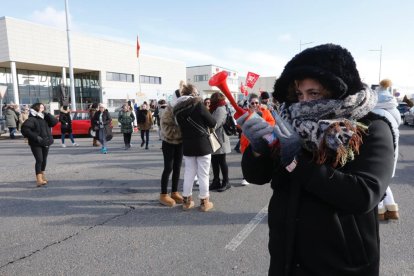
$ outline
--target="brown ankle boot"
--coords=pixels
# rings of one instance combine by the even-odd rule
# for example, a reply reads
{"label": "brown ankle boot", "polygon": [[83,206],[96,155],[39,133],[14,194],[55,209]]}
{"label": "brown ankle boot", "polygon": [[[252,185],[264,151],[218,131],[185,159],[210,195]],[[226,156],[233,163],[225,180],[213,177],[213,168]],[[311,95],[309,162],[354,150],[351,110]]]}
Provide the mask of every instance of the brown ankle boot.
{"label": "brown ankle boot", "polygon": [[100,146],[100,144],[96,138],[94,138],[93,141],[93,146],[96,147]]}
{"label": "brown ankle boot", "polygon": [[192,200],[192,196],[185,197],[184,195],[183,200],[183,210],[188,210],[194,208],[194,201]]}
{"label": "brown ankle boot", "polygon": [[36,174],[36,183],[37,185],[35,186],[40,187],[46,184],[47,183],[43,180],[42,175],[43,174]]}
{"label": "brown ankle boot", "polygon": [[378,208],[378,219],[379,221],[383,221],[387,220],[385,218],[385,214],[386,210],[385,207],[381,207],[383,208]]}
{"label": "brown ankle boot", "polygon": [[183,198],[180,194],[179,192],[172,192],[171,194],[171,198],[176,202],[174,203],[181,204],[183,203]]}
{"label": "brown ankle boot", "polygon": [[387,210],[384,215],[385,219],[399,220],[398,204],[392,204],[390,205],[385,205],[385,207]]}
{"label": "brown ankle boot", "polygon": [[171,198],[168,194],[160,194],[159,202],[163,205],[170,207],[174,207],[176,203],[175,204],[175,200]]}
{"label": "brown ankle boot", "polygon": [[201,199],[200,210],[204,212],[206,212],[212,209],[214,205],[213,203],[209,201],[209,197],[208,197],[204,199]]}
{"label": "brown ankle boot", "polygon": [[43,170],[41,173],[43,181],[46,183],[48,183],[48,181],[45,176],[45,172]]}

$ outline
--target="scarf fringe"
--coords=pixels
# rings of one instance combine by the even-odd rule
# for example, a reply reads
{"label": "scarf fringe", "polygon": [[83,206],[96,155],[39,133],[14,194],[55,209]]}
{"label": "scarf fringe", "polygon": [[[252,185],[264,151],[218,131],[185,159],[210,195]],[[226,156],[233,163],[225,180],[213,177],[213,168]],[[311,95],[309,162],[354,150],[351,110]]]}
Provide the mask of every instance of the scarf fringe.
{"label": "scarf fringe", "polygon": [[[359,154],[360,147],[363,143],[362,137],[366,134],[368,127],[358,122],[357,122],[355,127],[350,122],[344,123],[346,129],[354,131],[354,133],[351,137],[347,146],[340,145],[335,152],[327,146],[325,140],[326,134],[324,136],[320,143],[319,148],[314,154],[314,159],[316,163],[320,165],[326,163],[330,163],[333,168],[339,167],[337,165],[343,166],[349,161],[354,160],[355,156]],[[338,123],[334,123],[336,124],[331,125],[329,129],[326,133],[330,131],[337,131],[341,127]]]}

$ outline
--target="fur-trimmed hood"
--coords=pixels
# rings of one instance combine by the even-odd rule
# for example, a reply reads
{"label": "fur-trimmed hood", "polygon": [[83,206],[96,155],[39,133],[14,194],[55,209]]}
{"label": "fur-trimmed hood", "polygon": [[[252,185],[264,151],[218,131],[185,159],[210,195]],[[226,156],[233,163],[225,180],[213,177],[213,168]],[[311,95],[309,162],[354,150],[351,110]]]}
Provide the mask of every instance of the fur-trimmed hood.
{"label": "fur-trimmed hood", "polygon": [[194,109],[196,105],[202,103],[202,98],[200,97],[185,96],[181,96],[181,97],[177,99],[177,102],[173,109],[174,115],[177,116],[180,112],[184,116],[188,116]]}

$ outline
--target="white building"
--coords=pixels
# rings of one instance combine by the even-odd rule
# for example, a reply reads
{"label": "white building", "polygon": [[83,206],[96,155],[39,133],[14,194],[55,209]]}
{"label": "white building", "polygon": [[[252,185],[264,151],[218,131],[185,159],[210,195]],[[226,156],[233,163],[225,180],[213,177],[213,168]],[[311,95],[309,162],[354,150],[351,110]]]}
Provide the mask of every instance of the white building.
{"label": "white building", "polygon": [[[151,99],[169,98],[178,87],[179,82],[186,79],[186,68],[184,62],[148,56],[143,53],[137,60],[136,53],[136,45],[132,45],[71,32],[71,53],[74,72],[77,109],[85,109],[90,102],[105,102],[111,111],[119,106],[128,99],[139,103]],[[64,83],[69,88],[69,67],[66,31],[8,17],[0,17],[0,85],[8,86],[4,102],[13,102],[19,104],[31,104],[39,101],[44,103],[59,102],[61,95],[60,83]]]}
{"label": "white building", "polygon": [[217,73],[224,71],[228,71],[228,76],[226,82],[228,88],[235,99],[237,99],[237,94],[239,94],[238,77],[239,79],[238,72],[233,70],[228,69],[215,65],[204,65],[200,66],[192,66],[186,68],[187,82],[194,84],[197,88],[199,92],[201,97],[206,98],[211,96],[215,92],[221,91],[216,87],[211,87],[208,83],[210,78]]}

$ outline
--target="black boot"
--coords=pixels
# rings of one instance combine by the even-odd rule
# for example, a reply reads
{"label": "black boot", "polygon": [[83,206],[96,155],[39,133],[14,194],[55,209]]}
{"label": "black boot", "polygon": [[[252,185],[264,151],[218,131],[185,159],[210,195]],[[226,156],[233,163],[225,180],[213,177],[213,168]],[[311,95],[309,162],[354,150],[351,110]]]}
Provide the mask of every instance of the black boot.
{"label": "black boot", "polygon": [[217,191],[219,192],[223,192],[231,188],[231,183],[230,185],[228,178],[227,180],[223,180],[221,186]]}
{"label": "black boot", "polygon": [[210,191],[220,189],[218,188],[222,188],[221,187],[220,179],[213,179],[213,180],[210,186],[209,185],[209,189]]}

